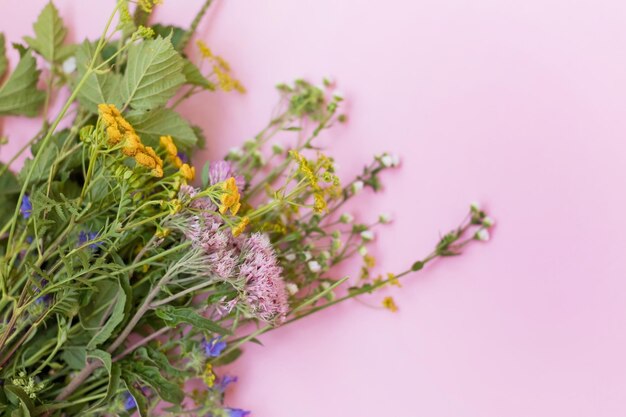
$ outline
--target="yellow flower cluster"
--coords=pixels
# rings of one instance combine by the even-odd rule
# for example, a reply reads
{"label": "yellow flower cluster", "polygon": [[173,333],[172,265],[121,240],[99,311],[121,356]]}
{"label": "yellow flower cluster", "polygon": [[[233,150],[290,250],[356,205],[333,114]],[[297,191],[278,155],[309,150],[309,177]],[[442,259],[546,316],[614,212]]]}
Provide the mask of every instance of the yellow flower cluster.
{"label": "yellow flower cluster", "polygon": [[154,6],[162,3],[162,0],[138,0],[138,6],[142,8],[144,12],[149,13],[153,11]]}
{"label": "yellow flower cluster", "polygon": [[208,46],[201,40],[197,40],[196,43],[201,55],[205,58],[213,61],[213,70],[216,76],[219,87],[224,91],[228,92],[234,90],[245,94],[245,88],[240,81],[234,78],[230,74],[231,68],[228,62],[220,56],[214,55]]}
{"label": "yellow flower cluster", "polygon": [[224,193],[221,194],[220,199],[219,212],[224,215],[229,209],[232,215],[236,215],[239,210],[241,206],[240,199],[240,194],[234,177],[231,177],[224,181],[221,186]]}
{"label": "yellow flower cluster", "polygon": [[382,303],[383,307],[391,311],[392,312],[396,312],[398,311],[398,307],[393,298],[389,296],[388,296],[383,299]]}
{"label": "yellow flower cluster", "polygon": [[327,209],[327,204],[324,198],[324,190],[320,187],[318,179],[307,159],[303,157],[300,153],[295,150],[290,150],[290,155],[299,163],[299,171],[306,179],[309,183],[313,191],[314,201],[313,209],[315,213],[320,213]]}
{"label": "yellow flower cluster", "polygon": [[216,378],[215,374],[214,374],[212,365],[209,363],[207,363],[204,371],[202,375],[203,380],[207,386],[207,387],[212,388],[214,385]]}
{"label": "yellow flower cluster", "polygon": [[232,233],[234,237],[236,237],[240,235],[245,229],[248,225],[250,221],[250,219],[246,216],[244,216],[239,223],[239,224],[232,229]]}
{"label": "yellow flower cluster", "polygon": [[167,155],[168,160],[177,168],[179,168],[179,172],[183,178],[188,181],[192,181],[195,177],[195,168],[186,163],[183,163],[178,154],[178,150],[171,136],[160,136],[160,145],[165,151]]}
{"label": "yellow flower cluster", "polygon": [[152,175],[159,178],[163,176],[163,161],[156,153],[152,147],[143,145],[140,138],[132,126],[121,114],[115,105],[111,104],[99,104],[98,108],[100,116],[106,126],[107,141],[110,146],[114,146],[122,143],[122,153],[127,156],[133,157],[138,164],[151,170]]}

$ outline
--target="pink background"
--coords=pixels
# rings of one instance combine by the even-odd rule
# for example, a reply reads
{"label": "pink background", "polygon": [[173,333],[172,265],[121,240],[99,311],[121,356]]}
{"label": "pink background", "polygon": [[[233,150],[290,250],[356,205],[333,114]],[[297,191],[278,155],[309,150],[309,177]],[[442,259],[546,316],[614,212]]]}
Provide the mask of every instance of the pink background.
{"label": "pink background", "polygon": [[[464,256],[438,263],[406,281],[403,288],[390,290],[401,308],[395,315],[354,301],[263,337],[264,347],[252,346],[231,371],[241,378],[227,403],[254,411],[256,417],[310,416],[549,417],[616,417],[626,415],[626,219],[626,2],[619,0],[415,0],[407,1],[323,0],[218,1],[201,27],[198,35],[229,60],[249,91],[247,95],[203,94],[184,107],[185,115],[205,127],[209,139],[208,154],[214,159],[263,127],[276,100],[273,85],[302,76],[314,81],[329,73],[337,79],[350,105],[350,123],[325,135],[346,176],[356,173],[372,154],[387,150],[403,155],[402,169],[385,177],[388,184],[382,198],[364,195],[368,210],[355,210],[362,220],[372,220],[380,211],[391,211],[398,220],[378,237],[378,260],[388,270],[398,270],[429,251],[440,233],[457,224],[472,199],[482,201],[498,221],[492,242],[473,246]],[[112,1],[56,0],[74,39],[98,34]],[[0,26],[12,42],[27,34],[44,1],[0,1]],[[200,0],[168,0],[158,13],[163,22],[187,23],[200,5]],[[13,146],[1,150],[4,161],[37,126],[12,118],[2,126]],[[382,294],[366,301],[377,307]]]}

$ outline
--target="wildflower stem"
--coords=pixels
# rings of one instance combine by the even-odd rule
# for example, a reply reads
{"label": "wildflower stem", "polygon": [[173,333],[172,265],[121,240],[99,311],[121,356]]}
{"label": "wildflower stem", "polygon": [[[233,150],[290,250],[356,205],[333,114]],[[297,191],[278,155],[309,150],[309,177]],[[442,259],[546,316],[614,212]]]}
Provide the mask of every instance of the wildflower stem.
{"label": "wildflower stem", "polygon": [[202,19],[206,13],[211,4],[213,0],[205,0],[203,5],[194,18],[191,24],[189,29],[185,32],[180,42],[180,50],[182,51],[186,48],[188,44],[198,27]]}

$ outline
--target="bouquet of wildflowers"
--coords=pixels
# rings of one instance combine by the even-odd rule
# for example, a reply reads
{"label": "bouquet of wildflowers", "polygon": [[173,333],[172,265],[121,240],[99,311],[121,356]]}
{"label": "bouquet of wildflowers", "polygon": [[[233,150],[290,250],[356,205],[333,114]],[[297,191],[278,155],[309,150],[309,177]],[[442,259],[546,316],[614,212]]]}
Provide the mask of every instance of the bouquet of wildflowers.
{"label": "bouquet of wildflowers", "polygon": [[[492,220],[474,204],[460,226],[440,238],[432,252],[397,274],[369,276],[375,260],[366,252],[375,226],[390,221],[383,215],[373,224],[360,224],[339,210],[364,187],[380,190],[380,173],[399,164],[397,158],[388,154],[377,156],[356,178],[344,183],[335,174],[334,160],[316,148],[315,139],[325,130],[345,120],[341,99],[328,79],[321,88],[302,80],[278,86],[279,105],[265,129],[223,159],[192,167],[190,158],[203,141],[203,133],[175,111],[180,102],[201,91],[245,91],[226,61],[198,40],[202,62],[191,63],[184,52],[210,2],[206,2],[188,29],[148,23],[154,2],[120,0],[105,23],[101,38],[75,45],[65,43],[66,28],[53,3],[46,5],[34,25],[34,35],[15,45],[21,58],[9,74],[4,38],[0,36],[0,115],[42,116],[42,128],[9,163],[0,166],[0,416],[126,416],[130,415],[245,416],[249,412],[224,405],[225,389],[237,379],[221,373],[220,366],[238,359],[244,345],[264,333],[351,298],[390,285],[438,257],[457,255],[470,241],[487,239]],[[354,257],[362,258],[363,266],[354,279],[336,276],[334,267]],[[50,103],[58,89],[68,89],[71,94],[57,115],[49,115]],[[293,132],[294,140],[284,147],[271,141],[279,132]],[[31,156],[17,173],[10,168],[19,154],[30,151]],[[202,381],[202,389],[185,390],[186,381]],[[389,296],[382,303],[393,312],[397,307]]]}

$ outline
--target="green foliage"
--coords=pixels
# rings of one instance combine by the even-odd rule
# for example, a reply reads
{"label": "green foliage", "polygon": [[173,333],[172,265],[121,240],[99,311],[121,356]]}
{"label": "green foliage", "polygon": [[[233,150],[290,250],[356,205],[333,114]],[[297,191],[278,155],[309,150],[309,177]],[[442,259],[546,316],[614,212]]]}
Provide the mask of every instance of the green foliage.
{"label": "green foliage", "polygon": [[[122,99],[120,93],[120,88],[122,76],[118,73],[112,72],[110,68],[106,67],[97,72],[89,73],[82,87],[78,93],[78,99],[82,106],[94,114],[97,113],[97,105],[103,103],[110,103],[118,106],[122,106]],[[77,48],[76,57],[78,79],[84,77],[95,53],[96,47],[92,42],[85,41]],[[102,59],[99,55],[95,61],[96,65],[102,65]]]}
{"label": "green foliage", "polygon": [[3,33],[0,33],[0,81],[1,81],[8,67],[8,59],[6,55],[5,37]]}
{"label": "green foliage", "polygon": [[189,324],[200,330],[226,335],[231,334],[229,330],[223,328],[214,322],[199,315],[195,310],[188,308],[166,305],[156,309],[156,314],[159,318],[163,319],[168,326],[174,327],[180,324]]}
{"label": "green foliage", "polygon": [[24,39],[32,49],[36,51],[45,59],[51,63],[61,63],[73,53],[74,49],[74,45],[63,45],[67,31],[59,14],[57,9],[52,2],[49,2],[41,12],[33,26],[35,34],[35,38],[26,36]]}
{"label": "green foliage", "polygon": [[18,64],[0,89],[0,115],[15,115],[36,116],[45,98],[45,93],[37,88],[37,84],[40,72],[36,67],[36,61],[30,52],[26,52],[21,58]]}
{"label": "green foliage", "polygon": [[165,105],[185,81],[185,77],[182,73],[183,67],[183,59],[173,48],[170,38],[159,38],[131,45],[128,52],[128,62],[121,86],[123,101],[128,104],[134,109],[141,110],[150,110]]}
{"label": "green foliage", "polygon": [[144,112],[135,111],[128,114],[127,119],[133,126],[144,142],[155,147],[159,142],[159,136],[168,135],[172,136],[178,145],[185,149],[191,149],[197,145],[198,139],[194,130],[187,121],[176,112],[167,108],[160,108],[155,110]]}

